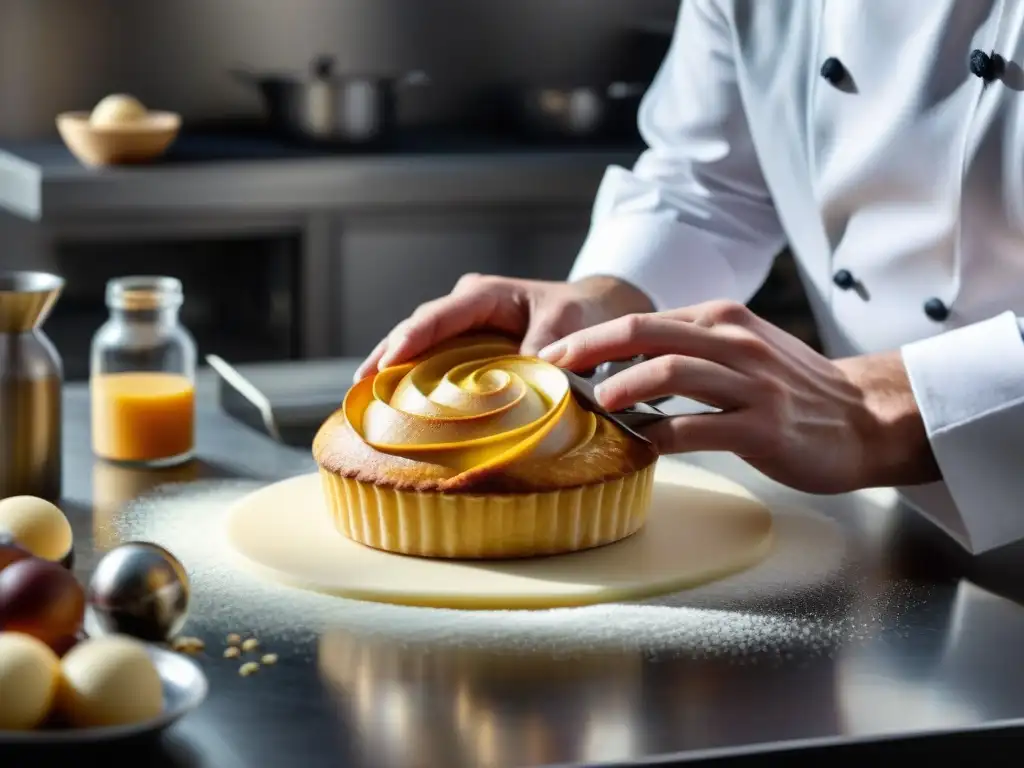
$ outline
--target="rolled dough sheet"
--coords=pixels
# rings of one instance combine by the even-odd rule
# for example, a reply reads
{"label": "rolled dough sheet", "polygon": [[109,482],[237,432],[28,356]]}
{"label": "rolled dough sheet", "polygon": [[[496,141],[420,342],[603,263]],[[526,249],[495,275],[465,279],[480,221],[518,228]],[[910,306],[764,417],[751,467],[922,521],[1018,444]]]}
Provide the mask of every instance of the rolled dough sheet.
{"label": "rolled dough sheet", "polygon": [[227,540],[240,562],[266,576],[290,586],[362,600],[408,605],[468,609],[539,609],[633,600],[687,589],[752,567],[769,554],[773,540],[770,510],[744,488],[714,473],[679,462],[661,459],[657,467],[652,506],[646,526],[631,538],[605,547],[573,554],[531,559],[479,562],[406,557],[383,552],[351,542],[334,529],[322,498],[321,480],[317,474],[299,476],[262,488],[234,504],[227,517]]}

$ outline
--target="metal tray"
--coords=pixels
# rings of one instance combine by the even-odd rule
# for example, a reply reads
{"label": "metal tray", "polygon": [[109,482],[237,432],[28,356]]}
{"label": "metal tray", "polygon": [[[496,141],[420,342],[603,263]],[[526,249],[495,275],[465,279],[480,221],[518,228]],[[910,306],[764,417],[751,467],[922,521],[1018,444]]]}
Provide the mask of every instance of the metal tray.
{"label": "metal tray", "polygon": [[216,355],[206,355],[206,361],[218,376],[218,402],[221,408],[232,417],[286,445],[308,447],[322,422],[340,406],[346,392],[351,385],[353,376],[359,361],[352,359],[334,359],[304,362],[301,375],[296,375],[293,363],[263,363],[234,366]]}

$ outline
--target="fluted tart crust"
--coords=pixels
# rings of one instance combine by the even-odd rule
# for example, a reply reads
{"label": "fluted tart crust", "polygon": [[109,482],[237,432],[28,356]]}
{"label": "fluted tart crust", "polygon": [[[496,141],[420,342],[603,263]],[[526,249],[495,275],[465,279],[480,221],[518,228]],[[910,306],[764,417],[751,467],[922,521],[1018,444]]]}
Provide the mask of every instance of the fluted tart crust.
{"label": "fluted tart crust", "polygon": [[520,557],[573,551],[611,543],[637,531],[646,518],[657,455],[654,448],[581,406],[572,395],[567,377],[554,365],[518,354],[517,344],[503,337],[477,335],[453,340],[415,361],[386,369],[353,385],[340,409],[321,426],[312,448],[323,478],[326,501],[339,532],[372,547],[405,554],[444,557]]}

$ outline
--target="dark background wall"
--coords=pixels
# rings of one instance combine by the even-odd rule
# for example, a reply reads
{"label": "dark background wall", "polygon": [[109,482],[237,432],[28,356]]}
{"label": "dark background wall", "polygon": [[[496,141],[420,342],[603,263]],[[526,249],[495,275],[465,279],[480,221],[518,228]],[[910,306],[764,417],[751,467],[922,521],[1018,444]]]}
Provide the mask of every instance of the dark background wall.
{"label": "dark background wall", "polygon": [[433,121],[452,117],[467,109],[474,91],[483,83],[512,79],[585,79],[613,74],[619,63],[617,41],[625,30],[653,22],[671,25],[679,6],[675,0],[305,0],[0,0],[0,138],[19,138],[52,132],[53,117],[62,110],[90,108],[101,96],[113,91],[133,92],[150,107],[175,110],[191,120],[258,113],[257,97],[228,76],[231,67],[302,71],[316,54],[333,54],[342,70],[398,73],[409,68],[423,68],[435,79],[436,87],[424,91],[409,105],[407,120]]}

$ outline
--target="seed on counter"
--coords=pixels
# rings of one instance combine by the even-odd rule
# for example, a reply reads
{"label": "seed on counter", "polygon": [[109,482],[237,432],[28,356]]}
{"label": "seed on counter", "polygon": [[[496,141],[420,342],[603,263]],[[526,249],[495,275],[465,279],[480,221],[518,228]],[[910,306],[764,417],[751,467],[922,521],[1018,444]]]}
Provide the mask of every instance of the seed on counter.
{"label": "seed on counter", "polygon": [[259,671],[260,665],[255,662],[248,662],[241,665],[239,669],[239,675],[245,677],[254,674]]}
{"label": "seed on counter", "polygon": [[238,646],[241,642],[241,636],[236,633],[231,633],[226,636],[226,641],[229,645]]}
{"label": "seed on counter", "polygon": [[205,648],[205,643],[201,638],[186,636],[180,636],[173,639],[172,644],[172,649],[177,652],[188,654],[194,654],[202,652]]}
{"label": "seed on counter", "polygon": [[274,653],[270,653],[262,655],[261,662],[264,665],[272,665],[276,663],[278,659],[278,655]]}
{"label": "seed on counter", "polygon": [[259,647],[259,643],[258,639],[254,638],[247,638],[242,644],[242,650],[246,652],[250,652],[255,650]]}
{"label": "seed on counter", "polygon": [[241,653],[240,649],[236,646],[230,646],[225,648],[223,654],[224,658],[235,658],[239,657]]}

